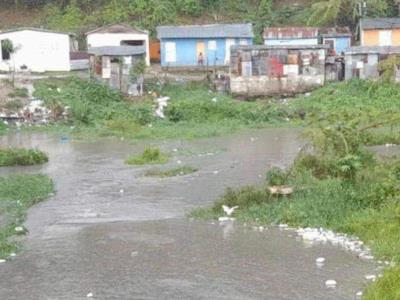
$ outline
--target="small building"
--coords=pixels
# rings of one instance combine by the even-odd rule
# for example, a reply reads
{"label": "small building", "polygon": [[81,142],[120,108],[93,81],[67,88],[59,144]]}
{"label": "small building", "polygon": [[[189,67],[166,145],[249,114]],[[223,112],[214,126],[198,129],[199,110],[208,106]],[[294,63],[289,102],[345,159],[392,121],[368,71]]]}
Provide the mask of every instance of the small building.
{"label": "small building", "polygon": [[[56,71],[71,71],[70,52],[78,50],[72,34],[53,31],[37,28],[19,28],[0,32],[0,42],[2,46],[0,49],[0,71],[9,71],[15,69],[15,71],[27,70],[35,72]],[[13,54],[3,50],[6,40],[10,40],[16,50]]]}
{"label": "small building", "polygon": [[361,46],[400,46],[400,18],[366,18],[360,20],[360,42]]}
{"label": "small building", "polygon": [[250,97],[294,94],[306,91],[324,85],[325,81],[325,65],[326,53],[329,47],[326,45],[291,45],[269,46],[265,45],[263,46],[236,46],[232,48],[230,68],[230,89],[232,94]]}
{"label": "small building", "polygon": [[161,67],[180,67],[187,68],[207,66],[214,67],[228,66],[230,59],[230,50],[232,45],[252,45],[254,36],[251,24],[214,24],[212,25],[171,26],[161,26],[157,28],[157,36],[161,43]]}
{"label": "small building", "polygon": [[264,44],[268,46],[291,45],[319,45],[318,29],[311,27],[270,27],[264,29],[263,37],[264,39]]}
{"label": "small building", "polygon": [[97,47],[89,48],[88,52],[90,56],[90,71],[91,77],[102,83],[109,85],[111,88],[119,90],[123,93],[133,96],[140,96],[143,92],[143,76],[140,75],[133,79],[132,71],[135,66],[145,60],[146,54],[146,50],[145,46],[106,46],[104,47]]}
{"label": "small building", "polygon": [[147,31],[137,29],[125,24],[115,24],[101,27],[86,33],[87,45],[88,48],[111,46],[143,46],[146,51],[146,61],[147,65],[150,65],[149,35]]}
{"label": "small building", "polygon": [[153,40],[151,41],[150,42],[150,61],[156,63],[160,63],[161,59],[161,55],[160,42],[157,40]]}
{"label": "small building", "polygon": [[400,55],[400,46],[358,46],[356,47],[352,47],[346,50],[345,55],[345,75],[346,81],[353,78],[368,79],[378,79],[380,74],[379,73],[378,65],[380,61],[387,59],[391,55]]}
{"label": "small building", "polygon": [[345,50],[351,46],[352,40],[352,35],[350,29],[347,27],[337,27],[335,28],[326,28],[320,29],[320,33],[321,43],[330,46],[330,51],[332,55],[344,55]]}

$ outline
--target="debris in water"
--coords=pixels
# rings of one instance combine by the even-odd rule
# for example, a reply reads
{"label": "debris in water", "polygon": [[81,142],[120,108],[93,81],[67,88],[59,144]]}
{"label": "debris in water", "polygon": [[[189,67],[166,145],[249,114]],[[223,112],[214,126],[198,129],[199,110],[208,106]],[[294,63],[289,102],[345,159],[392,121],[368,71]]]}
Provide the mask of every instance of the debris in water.
{"label": "debris in water", "polygon": [[1,259],[0,258],[0,263],[5,263],[6,261],[7,260]]}
{"label": "debris in water", "polygon": [[370,274],[372,275],[366,275],[364,276],[366,280],[371,281],[373,281],[373,283],[376,279],[376,275]]}
{"label": "debris in water", "polygon": [[279,226],[277,227],[284,229],[288,228],[289,226],[286,224],[279,224]]}
{"label": "debris in water", "polygon": [[120,189],[119,193],[120,192],[122,195],[124,193],[124,189]]}
{"label": "debris in water", "polygon": [[89,293],[85,296],[88,298],[92,298],[93,297],[93,293],[89,292],[91,293]]}
{"label": "debris in water", "polygon": [[215,175],[219,173],[218,169],[217,171],[216,169],[214,172],[213,170],[213,174],[215,174]]}
{"label": "debris in water", "polygon": [[220,222],[235,221],[235,219],[230,217],[219,217],[218,221]]}
{"label": "debris in water", "polygon": [[138,252],[137,251],[133,251],[132,253],[131,251],[131,257],[135,257],[138,256]]}
{"label": "debris in water", "polygon": [[326,259],[322,257],[320,257],[316,259],[316,262],[317,264],[321,264],[325,263]]}
{"label": "debris in water", "polygon": [[15,226],[15,231],[18,232],[23,232],[24,230],[24,228],[20,226],[16,227]]}
{"label": "debris in water", "polygon": [[222,205],[222,207],[227,216],[231,216],[233,213],[238,207],[239,206],[229,207],[225,205]]}
{"label": "debris in water", "polygon": [[338,283],[334,280],[327,280],[325,283],[325,284],[327,288],[335,288],[337,284]]}
{"label": "debris in water", "polygon": [[10,253],[10,257],[15,257],[16,255],[16,253]]}
{"label": "debris in water", "polygon": [[177,164],[182,164],[182,162],[183,161],[179,160],[178,159]]}
{"label": "debris in water", "polygon": [[362,291],[358,291],[356,294],[357,299],[361,299],[362,295],[363,297],[363,292]]}

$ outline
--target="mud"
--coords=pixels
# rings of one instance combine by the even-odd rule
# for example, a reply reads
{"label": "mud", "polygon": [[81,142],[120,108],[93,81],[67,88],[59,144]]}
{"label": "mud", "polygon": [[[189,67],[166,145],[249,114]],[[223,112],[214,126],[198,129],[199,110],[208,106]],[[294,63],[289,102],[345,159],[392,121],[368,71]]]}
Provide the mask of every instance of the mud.
{"label": "mud", "polygon": [[[39,147],[49,153],[50,163],[40,167],[0,169],[0,175],[17,172],[45,172],[56,181],[57,195],[31,209],[26,223],[29,233],[23,244],[23,249],[13,260],[0,266],[0,299],[84,299],[91,292],[94,299],[320,299],[355,299],[355,293],[365,286],[364,275],[375,271],[373,263],[361,261],[351,254],[331,245],[306,246],[287,231],[271,228],[263,232],[258,232],[239,224],[192,221],[185,218],[185,213],[194,208],[209,204],[227,188],[262,183],[266,169],[276,166],[285,167],[291,163],[301,145],[297,138],[298,131],[291,129],[268,129],[246,132],[225,137],[183,142],[169,142],[157,143],[161,149],[172,154],[171,162],[165,168],[178,166],[178,162],[198,168],[198,172],[185,176],[164,179],[145,177],[144,172],[153,166],[135,167],[125,165],[124,160],[128,155],[141,152],[147,145],[143,143],[131,145],[117,140],[103,140],[91,143],[63,139],[59,136],[40,134],[21,134],[0,137],[1,145]],[[335,289],[327,289],[324,282],[329,279],[334,279],[339,283]],[[325,257],[327,261],[323,268],[317,267],[314,260],[318,257]]]}

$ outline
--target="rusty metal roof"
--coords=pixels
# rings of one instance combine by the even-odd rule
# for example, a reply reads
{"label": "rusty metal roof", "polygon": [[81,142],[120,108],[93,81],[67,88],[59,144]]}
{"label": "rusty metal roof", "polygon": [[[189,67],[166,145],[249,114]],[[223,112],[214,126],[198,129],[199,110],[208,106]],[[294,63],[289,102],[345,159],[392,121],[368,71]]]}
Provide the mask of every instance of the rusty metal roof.
{"label": "rusty metal roof", "polygon": [[317,38],[318,36],[318,28],[308,27],[270,27],[264,29],[264,33],[263,35],[264,39],[294,39]]}
{"label": "rusty metal roof", "polygon": [[159,39],[166,38],[224,38],[222,37],[231,38],[253,38],[254,36],[252,26],[252,24],[209,24],[207,25],[200,25],[178,26],[161,26],[157,27],[157,35]]}
{"label": "rusty metal roof", "polygon": [[322,37],[341,37],[346,36],[351,37],[352,35],[351,31],[349,27],[332,27],[330,28],[325,28],[319,29],[319,32]]}
{"label": "rusty metal roof", "polygon": [[126,24],[114,24],[112,25],[107,25],[93,30],[86,33],[86,35],[97,33],[123,33],[142,34],[148,34],[148,32],[140,29],[134,28]]}

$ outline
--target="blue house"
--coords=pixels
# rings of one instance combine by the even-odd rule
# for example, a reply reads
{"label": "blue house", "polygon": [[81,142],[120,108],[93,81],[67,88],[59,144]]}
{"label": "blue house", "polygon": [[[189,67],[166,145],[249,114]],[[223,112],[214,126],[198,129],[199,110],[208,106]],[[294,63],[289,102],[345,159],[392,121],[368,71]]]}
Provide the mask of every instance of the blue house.
{"label": "blue house", "polygon": [[335,55],[340,55],[344,54],[347,48],[351,47],[352,37],[351,30],[347,27],[342,27],[340,28],[325,28],[320,30],[321,43],[323,44],[330,45],[331,49]]}
{"label": "blue house", "polygon": [[196,67],[204,65],[213,66],[224,66],[229,64],[230,58],[230,50],[232,45],[252,45],[254,36],[251,24],[214,24],[212,25],[169,26],[161,26],[157,28],[157,36],[160,41],[161,63],[161,67]]}

